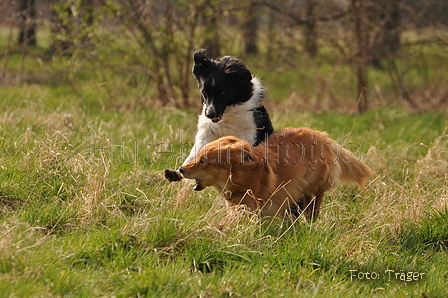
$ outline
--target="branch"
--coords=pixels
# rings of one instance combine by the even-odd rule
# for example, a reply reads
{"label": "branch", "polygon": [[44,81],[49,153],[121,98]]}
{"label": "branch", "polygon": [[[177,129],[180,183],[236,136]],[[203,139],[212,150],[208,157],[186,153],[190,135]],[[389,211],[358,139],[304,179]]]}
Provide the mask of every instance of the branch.
{"label": "branch", "polygon": [[[271,3],[267,0],[262,0],[264,1],[260,1],[260,5],[263,5],[277,12],[285,15],[292,19],[297,25],[307,25],[310,21],[306,19],[305,20],[300,18],[300,17],[293,13],[283,8]],[[324,22],[336,20],[340,19],[347,15],[350,11],[348,10],[329,16],[321,16],[316,18],[317,21],[321,21]]]}

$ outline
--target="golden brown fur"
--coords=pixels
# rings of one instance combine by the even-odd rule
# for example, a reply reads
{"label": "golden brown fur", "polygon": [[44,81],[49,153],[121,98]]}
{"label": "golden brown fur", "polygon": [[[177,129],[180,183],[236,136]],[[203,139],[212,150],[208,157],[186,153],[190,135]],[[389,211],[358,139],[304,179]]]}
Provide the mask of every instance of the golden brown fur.
{"label": "golden brown fur", "polygon": [[309,219],[315,219],[318,215],[324,192],[335,186],[341,181],[354,182],[362,186],[367,178],[373,174],[369,167],[353,154],[329,138],[328,134],[307,128],[285,128],[272,133],[260,146],[253,147],[246,142],[231,136],[221,138],[206,145],[199,153],[196,159],[183,166],[180,170],[185,178],[196,179],[197,183],[195,190],[201,190],[208,186],[214,186],[225,198],[228,206],[244,204],[252,211],[261,210],[262,216],[277,216],[282,217],[291,212],[303,211]]}

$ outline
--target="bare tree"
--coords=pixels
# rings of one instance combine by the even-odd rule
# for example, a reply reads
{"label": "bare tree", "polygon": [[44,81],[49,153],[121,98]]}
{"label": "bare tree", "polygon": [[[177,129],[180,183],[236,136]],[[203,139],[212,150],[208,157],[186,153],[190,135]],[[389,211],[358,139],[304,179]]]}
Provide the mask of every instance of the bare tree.
{"label": "bare tree", "polygon": [[387,67],[399,93],[401,98],[407,101],[415,110],[420,111],[420,108],[414,100],[405,84],[405,80],[396,62],[396,59],[401,49],[401,34],[404,29],[402,22],[402,0],[370,0],[370,8],[367,13],[369,18],[370,26],[370,32],[371,44],[369,44],[369,61],[371,65],[379,69],[386,69],[383,65],[383,60],[387,61]]}
{"label": "bare tree", "polygon": [[35,0],[18,0],[19,7],[20,23],[20,28],[18,40],[18,44],[24,44],[25,46],[30,45],[36,45],[36,15]]}
{"label": "bare tree", "polygon": [[363,113],[368,109],[368,74],[369,52],[369,31],[366,25],[367,24],[366,11],[366,4],[364,0],[351,0],[351,4],[354,26],[354,32],[356,43],[355,55],[353,60],[356,71],[357,79],[358,112]]}
{"label": "bare tree", "polygon": [[319,22],[328,22],[340,19],[347,15],[347,11],[339,9],[338,6],[331,4],[331,7],[337,8],[333,11],[327,12],[329,11],[321,12],[320,10],[322,6],[320,0],[293,1],[287,6],[276,1],[266,0],[261,0],[260,3],[264,6],[269,8],[269,9],[278,13],[280,17],[287,18],[296,26],[302,28],[304,39],[304,50],[311,56],[317,55],[318,51],[318,39],[319,33],[318,26]]}
{"label": "bare tree", "polygon": [[245,52],[247,54],[258,54],[257,38],[258,28],[258,4],[252,1],[248,6],[247,13],[247,17],[244,28],[244,32]]}
{"label": "bare tree", "polygon": [[386,49],[390,56],[394,56],[401,48],[401,33],[403,29],[401,25],[401,10],[400,6],[402,0],[396,0],[392,1],[385,1],[382,3],[384,8],[382,11],[381,20],[382,25],[383,23],[384,44],[386,45]]}
{"label": "bare tree", "polygon": [[212,57],[216,57],[220,55],[220,37],[219,22],[221,15],[221,6],[218,1],[210,0],[206,0],[204,5],[197,7],[201,10],[200,13],[202,17],[204,29],[204,41],[202,47],[206,49]]}
{"label": "bare tree", "polygon": [[[410,10],[403,0],[352,0],[348,1],[294,0],[283,1],[267,0],[253,0],[243,3],[238,0],[219,1],[215,0],[112,0],[100,0],[93,5],[93,0],[66,0],[54,1],[53,11],[58,12],[54,24],[57,50],[70,54],[71,49],[82,49],[84,37],[97,36],[95,42],[118,51],[131,58],[120,66],[106,60],[101,62],[107,64],[112,73],[118,67],[129,70],[139,86],[136,92],[138,98],[155,98],[163,105],[173,103],[178,106],[189,106],[195,80],[191,76],[191,55],[196,48],[206,47],[210,56],[219,56],[223,50],[235,49],[234,34],[242,38],[244,46],[238,48],[248,53],[258,53],[257,37],[267,38],[266,56],[281,63],[285,61],[296,66],[299,49],[311,56],[319,54],[318,40],[339,50],[339,58],[332,61],[339,65],[348,63],[356,76],[358,111],[362,113],[369,108],[369,72],[372,65],[388,70],[402,97],[414,106],[411,96],[413,92],[400,63],[395,63],[395,57],[399,57],[402,48],[407,49],[401,43],[401,33],[406,24],[413,23],[420,13],[413,14],[410,22]],[[96,15],[109,25],[93,26],[102,30],[88,28],[97,20]],[[86,52],[82,55],[101,55],[100,51]],[[113,88],[121,88],[116,85],[111,87],[110,95],[114,96]],[[120,48],[124,39],[128,48]],[[110,39],[107,43],[103,41],[104,34]],[[427,0],[432,3],[440,0]]]}
{"label": "bare tree", "polygon": [[319,2],[318,0],[306,0],[306,20],[304,34],[305,39],[305,43],[304,47],[306,52],[312,57],[317,55],[318,48],[317,45],[318,38],[317,25],[318,14],[317,14]]}
{"label": "bare tree", "polygon": [[[187,1],[189,0],[171,1],[157,0],[153,1],[137,0],[117,0],[112,4],[104,0],[104,5],[110,14],[117,17],[117,22],[115,26],[119,26],[121,38],[125,36],[132,50],[131,58],[127,66],[133,73],[138,72],[142,74],[145,79],[142,83],[146,86],[143,90],[152,90],[152,95],[162,106],[173,102],[177,107],[190,105],[189,99],[191,90],[190,86],[192,78],[191,71],[192,55],[195,48],[203,45],[198,45],[198,40],[202,42],[203,38],[196,40],[195,35],[205,32],[199,29],[210,30],[215,26],[200,27],[201,23],[214,18],[218,8],[207,5],[201,0]],[[219,47],[219,39],[209,38],[217,47]],[[182,101],[177,100],[179,94]],[[209,1],[212,6],[213,1]]]}
{"label": "bare tree", "polygon": [[383,58],[389,61],[395,58],[401,47],[401,32],[403,28],[401,25],[401,13],[400,4],[401,0],[395,0],[391,1],[383,0],[373,0],[371,3],[371,8],[369,12],[369,19],[372,24],[375,31],[373,43],[371,47],[371,52],[370,63],[374,66],[380,69],[384,68],[382,62]]}

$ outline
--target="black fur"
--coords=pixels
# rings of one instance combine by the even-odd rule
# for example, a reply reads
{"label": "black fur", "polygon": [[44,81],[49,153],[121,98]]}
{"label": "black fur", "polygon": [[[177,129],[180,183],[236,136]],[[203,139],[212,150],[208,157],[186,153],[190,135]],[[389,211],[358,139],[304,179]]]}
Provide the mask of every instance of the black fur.
{"label": "black fur", "polygon": [[[205,116],[215,123],[220,121],[224,113],[227,106],[236,105],[247,101],[254,95],[254,86],[252,82],[252,75],[243,62],[235,58],[229,56],[225,56],[214,60],[209,60],[205,55],[206,49],[196,50],[193,56],[194,58],[193,74],[197,81],[203,103],[206,105]],[[261,106],[254,109],[253,112],[257,128],[257,139],[254,145],[258,145],[269,135],[274,131],[269,115],[264,107]]]}
{"label": "black fur", "polygon": [[268,113],[265,107],[263,106],[259,106],[253,110],[253,112],[257,128],[257,133],[256,142],[252,145],[256,146],[258,145],[265,140],[268,136],[274,132],[274,128],[273,127]]}
{"label": "black fur", "polygon": [[205,56],[205,50],[201,49],[194,52],[194,62],[193,73],[199,84],[199,88],[203,103],[207,105],[205,115],[214,122],[218,122],[221,119],[226,107],[232,105],[247,101],[250,99],[253,93],[252,75],[243,62],[229,56],[222,57],[212,61]]}
{"label": "black fur", "polygon": [[[235,58],[228,56],[222,57],[215,60],[209,60],[205,55],[206,50],[201,49],[194,52],[193,58],[194,58],[193,74],[197,81],[204,106],[204,114],[199,117],[204,116],[211,120],[210,127],[222,125],[220,122],[227,107],[244,103],[250,100],[254,101],[253,106],[249,101],[248,110],[241,110],[243,118],[249,114],[253,115],[253,119],[256,127],[255,138],[253,145],[257,145],[264,141],[274,130],[269,115],[264,107],[258,104],[264,99],[263,88],[257,80],[253,79],[251,74],[244,63]],[[165,177],[170,181],[177,181],[182,179],[181,173],[175,170],[165,169]],[[195,145],[184,163],[188,162],[194,155],[194,151],[196,147],[201,148],[202,144],[201,140],[195,139]],[[228,134],[237,134],[238,132],[227,131]],[[196,135],[204,134],[204,127],[203,130]]]}

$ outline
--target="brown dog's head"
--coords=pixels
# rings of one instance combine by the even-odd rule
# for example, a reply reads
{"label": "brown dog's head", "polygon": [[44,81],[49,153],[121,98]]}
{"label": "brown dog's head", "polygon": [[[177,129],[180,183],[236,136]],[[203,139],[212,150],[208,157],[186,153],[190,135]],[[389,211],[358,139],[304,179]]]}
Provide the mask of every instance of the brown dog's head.
{"label": "brown dog's head", "polygon": [[204,146],[200,151],[196,159],[181,167],[179,170],[185,178],[194,179],[196,180],[196,184],[193,190],[202,190],[208,186],[214,186],[220,190],[224,189],[230,175],[232,166],[242,165],[251,155],[251,147],[248,143],[233,136],[229,136],[227,137],[223,137]]}

